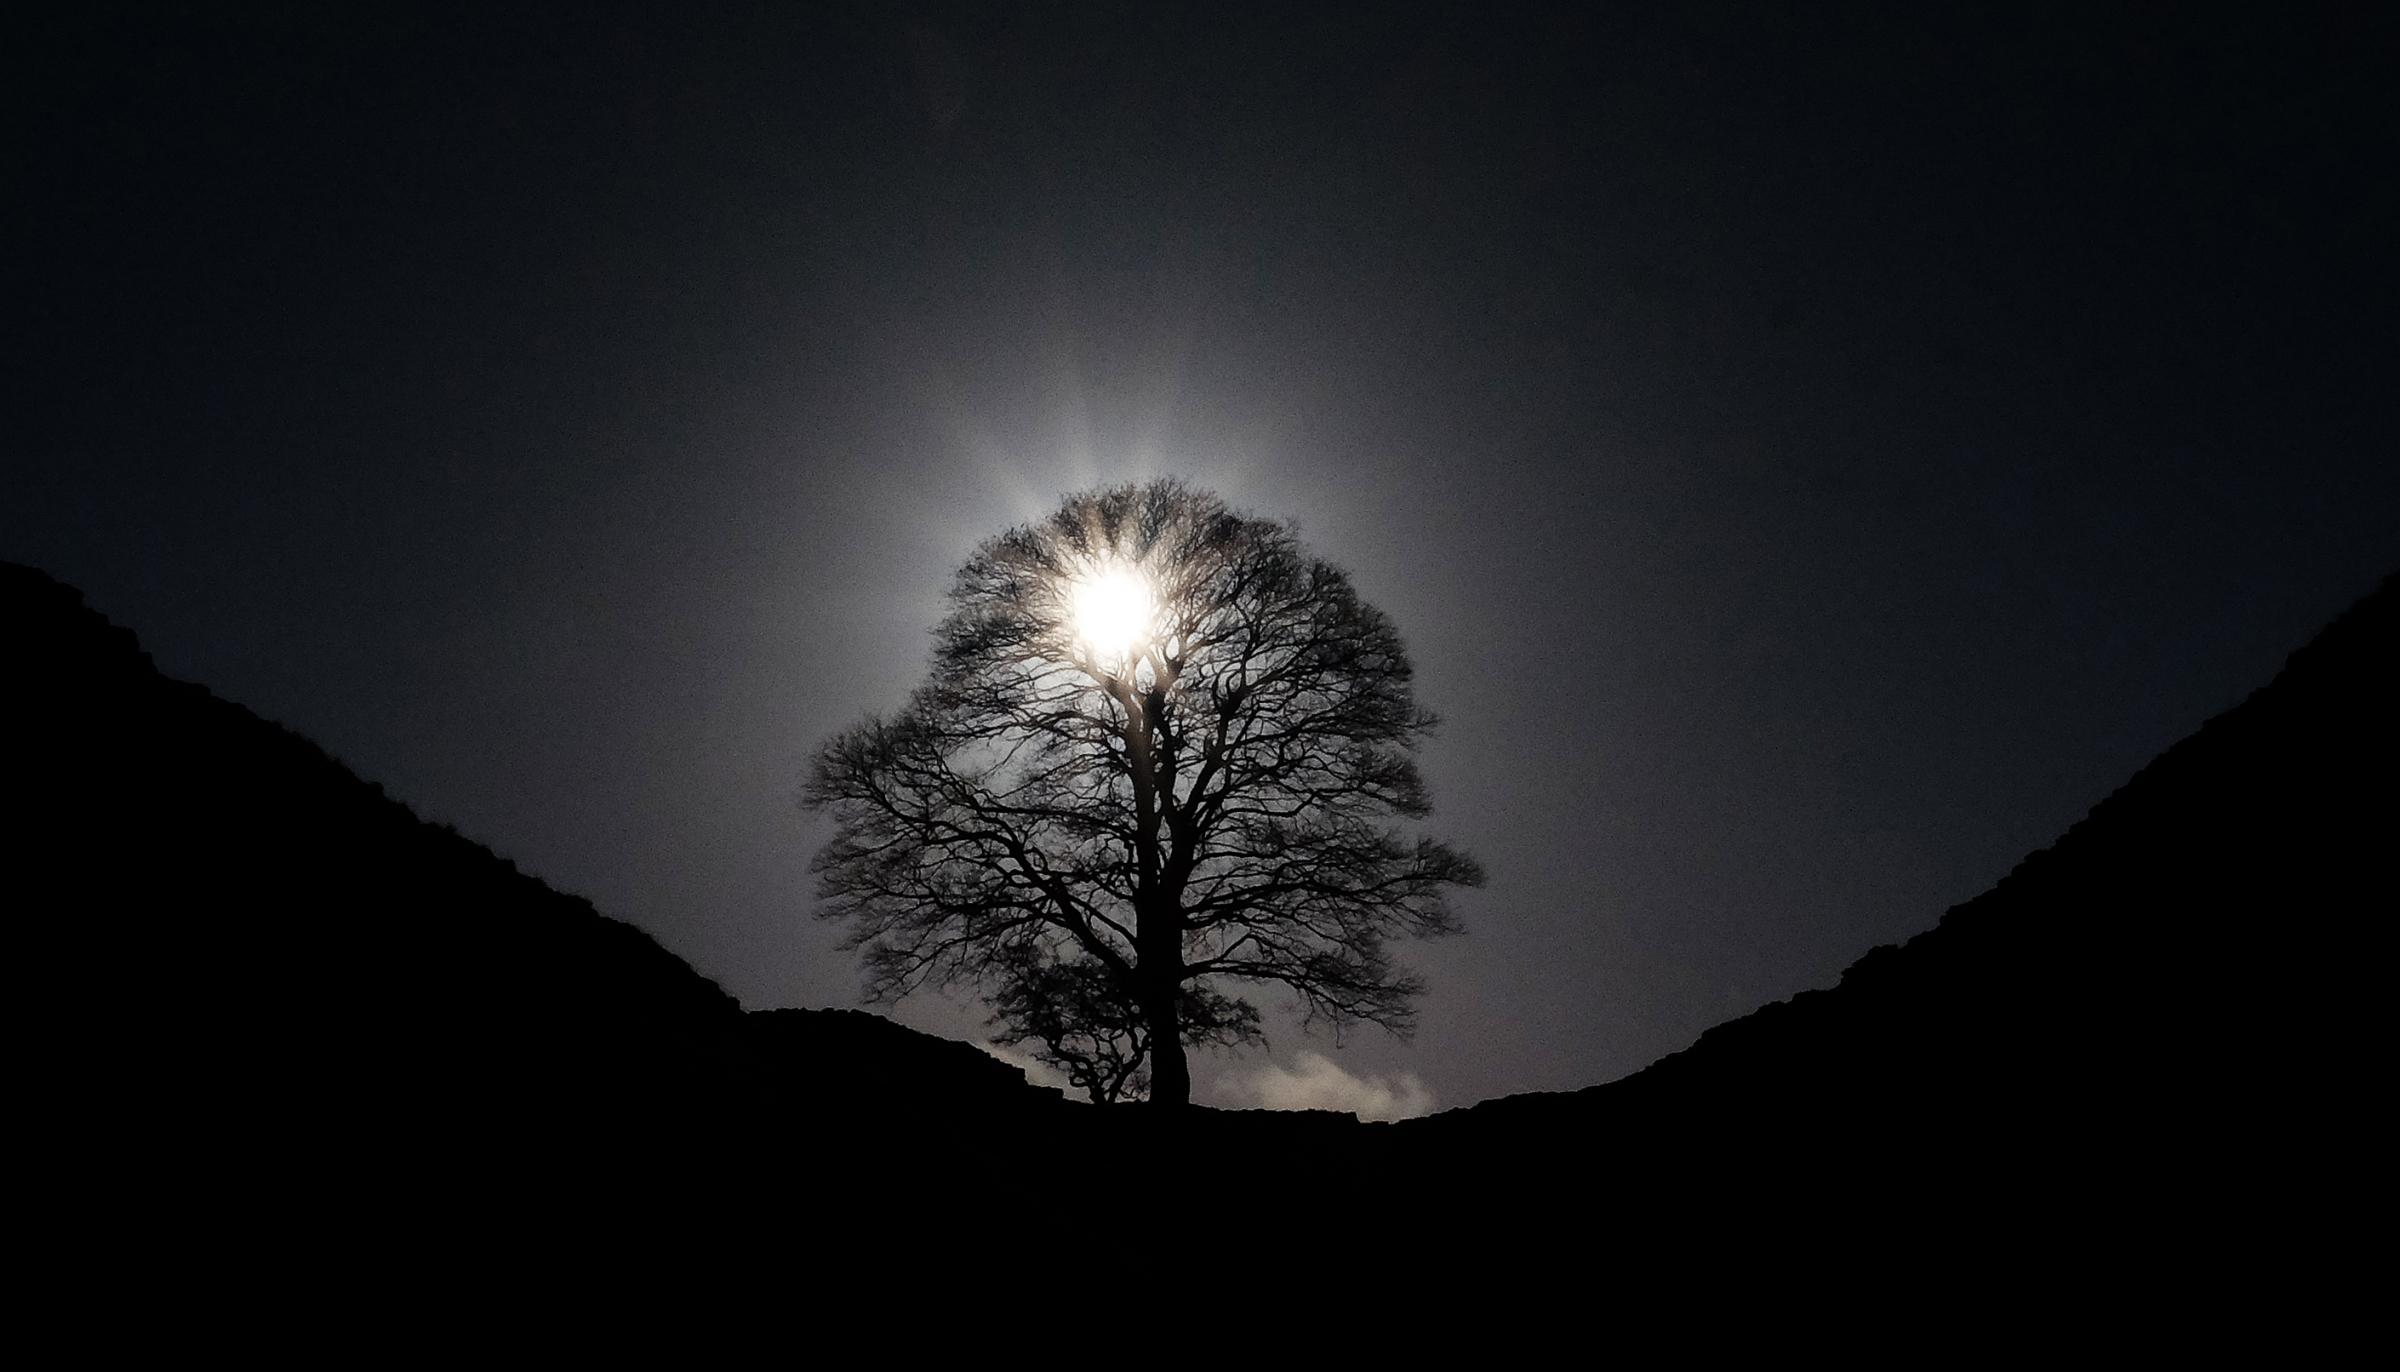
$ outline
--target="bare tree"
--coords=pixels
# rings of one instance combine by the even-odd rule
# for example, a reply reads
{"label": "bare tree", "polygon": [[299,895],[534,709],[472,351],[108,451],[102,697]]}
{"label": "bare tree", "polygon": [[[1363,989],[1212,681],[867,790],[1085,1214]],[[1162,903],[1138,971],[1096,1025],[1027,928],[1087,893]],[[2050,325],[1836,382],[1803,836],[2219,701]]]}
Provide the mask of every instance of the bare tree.
{"label": "bare tree", "polygon": [[1456,931],[1445,889],[1482,881],[1471,858],[1390,822],[1424,817],[1430,805],[1411,752],[1435,721],[1413,701],[1410,665],[1390,620],[1357,596],[1344,572],[1305,553],[1286,524],[1231,511],[1215,497],[1168,481],[1077,494],[1047,519],[989,540],[957,574],[928,680],[894,718],[871,718],[820,748],[804,795],[836,828],[815,862],[824,917],[848,921],[875,999],[892,1000],[925,986],[972,987],[988,996],[1005,1041],[1028,1043],[1099,1102],[1138,1096],[1176,1106],[1191,1096],[1185,1046],[1257,1040],[1258,1011],[1221,987],[1265,984],[1295,991],[1306,1019],[1408,1031],[1420,980],[1390,961],[1388,940]]}

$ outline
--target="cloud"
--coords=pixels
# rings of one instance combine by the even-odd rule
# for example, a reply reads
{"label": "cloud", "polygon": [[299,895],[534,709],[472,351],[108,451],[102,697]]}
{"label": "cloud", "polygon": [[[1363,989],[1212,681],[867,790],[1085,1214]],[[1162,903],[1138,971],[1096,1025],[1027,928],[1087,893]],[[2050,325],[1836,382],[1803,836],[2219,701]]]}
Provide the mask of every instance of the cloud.
{"label": "cloud", "polygon": [[1216,1083],[1219,1096],[1234,1105],[1275,1110],[1325,1110],[1350,1113],[1366,1121],[1395,1121],[1430,1114],[1436,1106],[1432,1091],[1412,1071],[1391,1076],[1351,1074],[1329,1058],[1310,1050],[1298,1053],[1290,1069],[1268,1062],[1247,1073],[1222,1078]]}

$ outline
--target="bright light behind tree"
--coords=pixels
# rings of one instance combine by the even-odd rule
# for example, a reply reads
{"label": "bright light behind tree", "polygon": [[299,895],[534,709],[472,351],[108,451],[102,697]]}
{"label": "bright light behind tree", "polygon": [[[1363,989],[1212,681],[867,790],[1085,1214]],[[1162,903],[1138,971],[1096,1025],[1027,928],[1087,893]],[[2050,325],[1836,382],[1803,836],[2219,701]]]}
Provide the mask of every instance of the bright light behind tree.
{"label": "bright light behind tree", "polygon": [[1152,630],[1154,610],[1152,593],[1145,577],[1131,570],[1114,569],[1079,579],[1073,587],[1072,599],[1077,637],[1098,662],[1113,664],[1132,657],[1145,647]]}
{"label": "bright light behind tree", "polygon": [[1306,552],[1286,523],[1233,511],[1209,493],[1164,480],[1076,493],[1047,519],[987,540],[955,577],[929,681],[897,718],[871,718],[821,747],[804,796],[836,822],[815,863],[827,917],[849,921],[875,996],[888,1002],[920,989],[975,988],[989,1003],[1004,1045],[1023,1045],[1098,1103],[1138,1098],[1177,1108],[1192,1100],[1191,1050],[1263,1043],[1260,1010],[1239,992],[1278,985],[1295,994],[1305,1020],[1406,1030],[1423,982],[1387,952],[1389,942],[1455,930],[1446,891],[1482,881],[1474,860],[1413,828],[1431,806],[1413,755],[1433,721],[1416,703],[1400,635],[1335,566]]}

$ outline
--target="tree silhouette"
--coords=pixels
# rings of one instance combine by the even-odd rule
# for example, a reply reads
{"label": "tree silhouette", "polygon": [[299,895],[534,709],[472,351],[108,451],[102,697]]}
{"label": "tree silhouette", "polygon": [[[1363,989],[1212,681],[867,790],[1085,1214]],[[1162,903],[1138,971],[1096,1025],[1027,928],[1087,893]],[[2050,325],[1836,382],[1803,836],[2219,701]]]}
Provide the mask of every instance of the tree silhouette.
{"label": "tree silhouette", "polygon": [[1189,1102],[1188,1045],[1256,1041],[1259,1012],[1225,987],[1280,986],[1296,993],[1306,1020],[1409,1030],[1419,980],[1390,961],[1389,939],[1455,932],[1445,888],[1482,881],[1470,857],[1390,823],[1425,816],[1430,804],[1411,752],[1435,721],[1413,701],[1410,665],[1390,620],[1358,597],[1342,570],[1306,554],[1286,524],[1232,511],[1213,495],[1166,481],[1077,494],[1046,519],[987,541],[956,576],[928,680],[894,718],[872,718],[821,746],[804,797],[834,818],[834,835],[814,859],[824,917],[848,921],[875,999],[890,1001],[924,986],[973,987],[988,998],[1003,1042],[1027,1043],[1097,1101]]}

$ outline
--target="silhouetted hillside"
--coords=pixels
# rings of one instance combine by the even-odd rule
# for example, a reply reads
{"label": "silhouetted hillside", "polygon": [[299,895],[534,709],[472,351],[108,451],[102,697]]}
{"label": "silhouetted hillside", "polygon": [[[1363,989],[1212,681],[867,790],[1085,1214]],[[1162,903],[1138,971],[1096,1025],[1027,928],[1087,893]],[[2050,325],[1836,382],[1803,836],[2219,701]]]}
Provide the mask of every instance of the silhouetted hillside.
{"label": "silhouetted hillside", "polygon": [[1834,987],[1763,1008],[1627,1079],[1575,1093],[1516,1097],[1389,1127],[1335,1117],[1199,1111],[1180,1121],[1072,1105],[984,1053],[853,1011],[744,1012],[656,942],[408,810],[298,736],[155,670],[132,638],[39,572],[3,567],[0,610],[9,640],[10,845],[37,1140],[149,1188],[150,1207],[208,1203],[215,1217],[367,1206],[516,1207],[529,1187],[573,1223],[629,1233],[629,1190],[735,1224],[767,1204],[830,1235],[820,1257],[962,1221],[1003,1246],[1089,1245],[1115,1212],[1062,1180],[1235,1206],[1251,1226],[1330,1217],[1350,1244],[1557,1232],[1673,1235],[1695,1252],[1734,1232],[1807,1237],[1796,1271],[1866,1245],[1988,1264],[2061,1261],[2058,1234],[2108,1234],[2187,1271],[2290,1207],[2334,1204],[2376,1139],[2378,962],[2393,830],[2396,587],[2388,583],[2297,654],[2274,682],[2157,759],[2061,838],[1921,937],[1867,954]]}
{"label": "silhouetted hillside", "polygon": [[1008,1117],[1030,1113],[1044,1116],[1072,1106],[1059,1093],[1030,1087],[1023,1071],[969,1044],[935,1038],[860,1010],[781,1009],[752,1012],[744,1021],[750,1050],[771,1085],[770,1104],[796,1112],[862,1113],[872,1117]]}
{"label": "silhouetted hillside", "polygon": [[1831,990],[1808,992],[1707,1032],[1695,1045],[1623,1080],[1572,1094],[1512,1097],[1397,1127],[1410,1148],[1447,1156],[1507,1157],[1567,1184],[1606,1186],[1586,1165],[1609,1156],[1745,1162],[1720,1181],[1749,1191],[1787,1182],[1826,1188],[1835,1209],[1897,1202],[1905,1181],[1944,1187],[1908,1201],[1941,1212],[1965,1195],[1988,1201],[2184,1207],[2221,1225],[2237,1197],[2257,1198],[2261,1168],[2295,1192],[2331,1183],[2329,1166],[2364,1149],[2380,1072],[2381,926],[2392,904],[2396,701],[2400,701],[2400,592],[2390,580],[2288,660],[2275,681],[2161,755],[2055,842],[1916,939],[1867,953]]}
{"label": "silhouetted hillside", "polygon": [[535,1130],[709,1133],[837,1099],[845,1109],[907,1116],[955,1098],[988,1110],[1009,1094],[1053,1102],[988,1055],[858,1014],[745,1016],[733,999],[642,932],[532,878],[448,827],[428,823],[298,735],[156,670],[131,635],[84,606],[78,593],[31,569],[0,564],[0,621],[7,631],[11,874],[38,1022],[53,1033],[33,1068],[62,1098],[173,1119],[190,1139],[269,1138],[301,1126],[319,1140],[312,1163],[401,1134],[435,1150]]}

